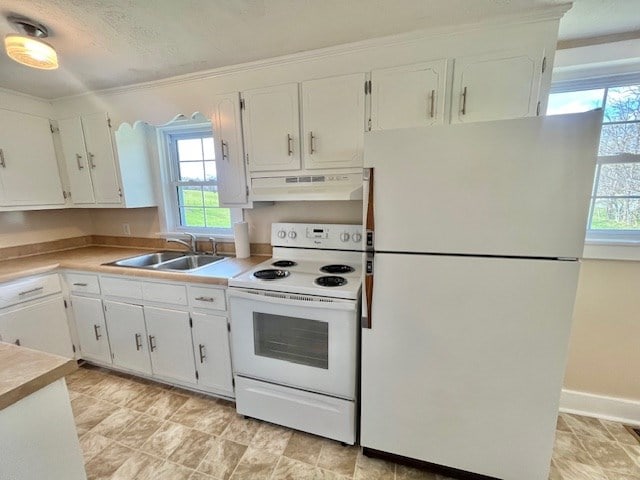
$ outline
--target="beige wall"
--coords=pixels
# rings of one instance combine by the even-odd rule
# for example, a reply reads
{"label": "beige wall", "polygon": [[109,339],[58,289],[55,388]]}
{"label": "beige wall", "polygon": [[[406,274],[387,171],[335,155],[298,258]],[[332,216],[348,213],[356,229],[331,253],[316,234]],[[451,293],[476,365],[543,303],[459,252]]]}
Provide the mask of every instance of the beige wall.
{"label": "beige wall", "polygon": [[126,209],[94,209],[90,210],[90,214],[92,225],[92,234],[101,235],[105,235],[124,236],[123,224],[129,224],[131,236],[136,237],[145,237],[152,238],[157,237],[160,230],[158,211],[156,207],[150,208]]}
{"label": "beige wall", "polygon": [[92,234],[92,224],[89,210],[71,209],[69,210],[56,210],[0,212],[0,248],[20,245],[37,243]]}
{"label": "beige wall", "polygon": [[640,262],[600,260],[584,260],[581,270],[574,313],[574,318],[564,388],[599,395],[623,398],[640,401]]}

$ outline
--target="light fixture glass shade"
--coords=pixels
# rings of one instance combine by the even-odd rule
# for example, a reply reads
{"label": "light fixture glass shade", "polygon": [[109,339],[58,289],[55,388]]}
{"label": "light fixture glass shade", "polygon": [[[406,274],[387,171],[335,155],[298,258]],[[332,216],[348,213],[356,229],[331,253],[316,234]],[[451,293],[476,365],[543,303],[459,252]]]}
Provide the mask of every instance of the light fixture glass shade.
{"label": "light fixture glass shade", "polygon": [[5,49],[8,56],[15,61],[24,65],[35,68],[47,70],[58,69],[58,64],[57,55],[53,47],[38,39],[31,37],[11,34],[5,37]]}

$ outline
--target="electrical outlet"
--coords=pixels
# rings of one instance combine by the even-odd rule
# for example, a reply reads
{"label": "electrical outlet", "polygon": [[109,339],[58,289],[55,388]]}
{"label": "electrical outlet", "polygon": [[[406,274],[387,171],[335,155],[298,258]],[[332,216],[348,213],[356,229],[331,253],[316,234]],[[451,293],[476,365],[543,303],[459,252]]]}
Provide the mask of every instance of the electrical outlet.
{"label": "electrical outlet", "polygon": [[131,236],[131,234],[130,225],[127,223],[123,223],[122,225],[122,229],[125,236]]}

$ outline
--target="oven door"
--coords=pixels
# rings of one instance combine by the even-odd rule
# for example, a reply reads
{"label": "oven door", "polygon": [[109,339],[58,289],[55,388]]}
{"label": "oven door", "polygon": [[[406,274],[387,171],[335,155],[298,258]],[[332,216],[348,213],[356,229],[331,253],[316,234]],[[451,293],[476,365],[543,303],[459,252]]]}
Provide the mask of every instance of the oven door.
{"label": "oven door", "polygon": [[232,356],[235,374],[257,379],[348,399],[355,399],[358,316],[356,301],[258,291],[251,291],[228,288],[230,308]]}

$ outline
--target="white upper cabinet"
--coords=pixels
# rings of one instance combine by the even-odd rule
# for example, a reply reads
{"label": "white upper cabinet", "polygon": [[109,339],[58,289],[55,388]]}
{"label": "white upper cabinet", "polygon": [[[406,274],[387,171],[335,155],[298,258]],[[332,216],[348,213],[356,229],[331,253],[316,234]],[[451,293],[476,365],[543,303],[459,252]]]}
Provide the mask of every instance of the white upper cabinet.
{"label": "white upper cabinet", "polygon": [[58,124],[65,163],[71,190],[72,200],[75,205],[106,204],[117,207],[121,202],[120,190],[111,137],[111,131],[108,118],[105,112],[59,120]]}
{"label": "white upper cabinet", "polygon": [[254,172],[295,170],[300,169],[299,129],[298,84],[294,83],[277,86],[248,90],[241,93],[244,103],[243,123],[244,127],[246,152],[248,159],[249,171]]}
{"label": "white upper cabinet", "polygon": [[124,122],[114,134],[117,148],[117,157],[115,152],[110,121],[106,113],[103,112],[58,120],[58,125],[65,164],[70,187],[73,205],[91,207],[99,206],[110,207],[143,207],[156,205],[152,176],[151,159],[155,152],[155,133],[152,127],[139,121],[132,127]]}
{"label": "white upper cabinet", "polygon": [[446,84],[447,64],[446,58],[440,60],[398,67],[375,70],[371,71],[371,130],[386,130],[400,128],[420,127],[443,123],[446,101],[445,88]]}
{"label": "white upper cabinet", "polygon": [[302,140],[303,160],[304,168],[313,169],[351,167],[362,166],[364,134],[365,96],[364,88],[365,75],[362,73],[302,82],[302,121],[304,134]]}
{"label": "white upper cabinet", "polygon": [[18,206],[43,206],[64,205],[65,201],[53,141],[50,124],[48,119],[32,115],[0,109],[0,205],[9,207]]}
{"label": "white upper cabinet", "polygon": [[537,111],[540,83],[543,71],[544,53],[539,46],[530,48],[477,56],[464,57],[455,59],[452,98],[452,106],[451,123],[461,123],[518,118],[537,115]]}
{"label": "white upper cabinet", "polygon": [[239,93],[235,93],[216,95],[213,99],[213,110],[212,125],[213,125],[219,200],[221,206],[238,207],[249,207],[244,153],[242,139],[242,129]]}

